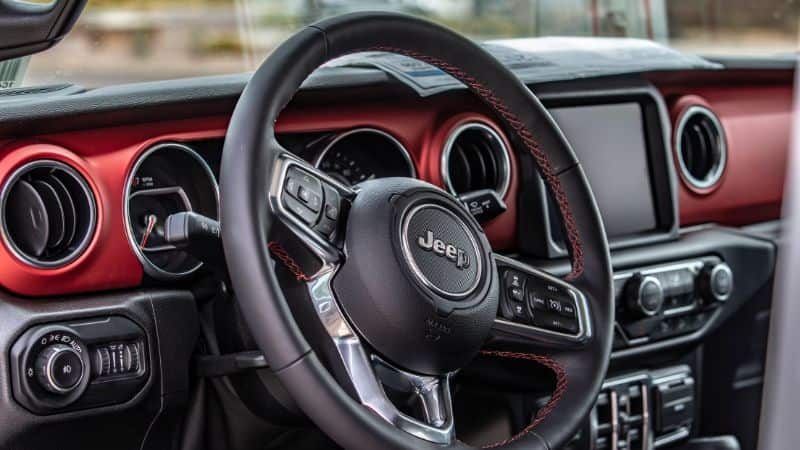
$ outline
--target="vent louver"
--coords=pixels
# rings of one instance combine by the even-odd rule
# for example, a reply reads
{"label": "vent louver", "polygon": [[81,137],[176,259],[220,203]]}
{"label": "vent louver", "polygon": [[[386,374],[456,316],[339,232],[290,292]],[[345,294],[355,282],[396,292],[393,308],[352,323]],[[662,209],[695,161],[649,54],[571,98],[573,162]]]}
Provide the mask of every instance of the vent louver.
{"label": "vent louver", "polygon": [[18,258],[35,267],[53,268],[62,266],[78,258],[88,245],[94,232],[96,221],[95,199],[85,179],[74,169],[60,162],[49,160],[39,160],[28,164],[17,170],[3,187],[0,197],[0,209],[2,209],[3,237],[8,247]]}
{"label": "vent louver", "polygon": [[451,133],[445,145],[442,158],[442,175],[445,185],[450,192],[456,195],[487,189],[495,190],[501,198],[507,193],[510,176],[508,151],[502,139],[491,127],[478,123],[468,123],[457,128]]}
{"label": "vent louver", "polygon": [[720,179],[724,171],[727,157],[726,143],[723,129],[717,117],[708,109],[698,106],[691,106],[683,115],[676,129],[676,147],[681,172],[685,181],[695,188],[706,189],[715,185]]}

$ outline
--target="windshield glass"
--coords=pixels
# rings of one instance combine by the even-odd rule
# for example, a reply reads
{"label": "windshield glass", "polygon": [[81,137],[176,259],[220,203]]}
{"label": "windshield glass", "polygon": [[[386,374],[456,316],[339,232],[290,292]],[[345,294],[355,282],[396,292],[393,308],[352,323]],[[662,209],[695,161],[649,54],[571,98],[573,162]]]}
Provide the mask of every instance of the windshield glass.
{"label": "windshield glass", "polygon": [[274,48],[302,25],[337,14],[359,10],[392,10],[423,16],[453,28],[477,40],[546,36],[586,36],[629,37],[653,40],[687,52],[705,55],[771,56],[794,54],[798,48],[798,17],[800,2],[791,0],[403,0],[91,0],[72,32],[56,47],[0,70],[0,87],[68,83],[92,87],[132,82],[251,71]]}

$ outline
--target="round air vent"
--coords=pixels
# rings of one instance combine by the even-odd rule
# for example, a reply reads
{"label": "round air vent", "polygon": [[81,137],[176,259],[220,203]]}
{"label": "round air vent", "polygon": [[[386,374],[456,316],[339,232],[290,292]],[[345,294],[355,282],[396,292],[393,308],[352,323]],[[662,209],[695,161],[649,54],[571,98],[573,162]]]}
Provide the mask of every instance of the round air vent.
{"label": "round air vent", "polygon": [[724,131],[717,117],[709,109],[699,106],[692,106],[683,114],[676,128],[676,149],[681,172],[685,181],[694,188],[705,189],[712,187],[720,180],[726,166],[727,152]]}
{"label": "round air vent", "polygon": [[452,132],[446,141],[442,157],[442,177],[447,189],[455,195],[459,195],[479,190],[490,189],[498,193],[501,198],[505,196],[510,182],[510,166],[508,150],[500,136],[492,128],[480,123],[473,122],[459,126]]}
{"label": "round air vent", "polygon": [[85,249],[91,240],[96,224],[96,210],[94,197],[86,181],[76,170],[60,162],[49,160],[39,160],[27,164],[14,172],[0,194],[0,209],[2,213],[2,236],[8,247],[18,258],[35,267],[46,268],[60,267],[76,259]]}

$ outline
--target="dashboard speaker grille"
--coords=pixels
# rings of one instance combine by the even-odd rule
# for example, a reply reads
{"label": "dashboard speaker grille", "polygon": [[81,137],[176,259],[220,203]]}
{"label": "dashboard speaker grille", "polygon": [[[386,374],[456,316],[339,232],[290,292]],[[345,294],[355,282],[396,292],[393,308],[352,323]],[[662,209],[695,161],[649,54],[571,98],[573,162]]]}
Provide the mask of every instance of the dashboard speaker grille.
{"label": "dashboard speaker grille", "polygon": [[510,176],[510,167],[508,150],[499,135],[491,127],[478,123],[468,123],[457,128],[451,133],[445,145],[442,157],[442,177],[447,188],[452,194],[459,195],[485,189],[495,190],[502,198],[507,192]]}
{"label": "dashboard speaker grille", "polygon": [[676,139],[677,153],[681,171],[685,181],[695,188],[706,189],[716,185],[721,178],[724,171],[727,157],[726,141],[721,124],[715,115],[706,108],[698,106],[692,106],[683,115],[676,129]]}
{"label": "dashboard speaker grille", "polygon": [[71,167],[60,162],[49,160],[40,160],[29,163],[17,170],[3,187],[0,199],[3,226],[2,235],[8,247],[18,258],[35,267],[46,268],[60,267],[76,259],[84,251],[91,239],[96,225],[95,199],[85,179]]}

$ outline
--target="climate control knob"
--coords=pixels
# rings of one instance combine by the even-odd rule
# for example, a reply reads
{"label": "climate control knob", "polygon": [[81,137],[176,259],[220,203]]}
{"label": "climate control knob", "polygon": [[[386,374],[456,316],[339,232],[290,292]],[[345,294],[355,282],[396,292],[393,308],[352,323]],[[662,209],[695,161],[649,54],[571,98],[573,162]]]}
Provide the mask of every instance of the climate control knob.
{"label": "climate control knob", "polygon": [[733,290],[733,274],[729,265],[723,262],[706,265],[701,272],[698,280],[698,284],[702,298],[708,303],[719,302],[724,302],[729,298]]}
{"label": "climate control knob", "polygon": [[664,298],[663,289],[659,280],[652,276],[642,276],[637,274],[628,281],[625,287],[625,293],[627,300],[627,305],[630,311],[645,316],[653,316],[659,313],[661,310]]}
{"label": "climate control knob", "polygon": [[84,365],[81,356],[73,347],[63,344],[54,344],[43,349],[36,358],[35,365],[36,379],[42,388],[52,393],[62,395],[68,394],[77,388],[84,375]]}

